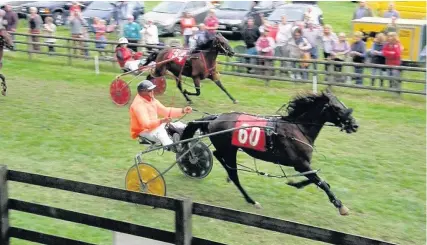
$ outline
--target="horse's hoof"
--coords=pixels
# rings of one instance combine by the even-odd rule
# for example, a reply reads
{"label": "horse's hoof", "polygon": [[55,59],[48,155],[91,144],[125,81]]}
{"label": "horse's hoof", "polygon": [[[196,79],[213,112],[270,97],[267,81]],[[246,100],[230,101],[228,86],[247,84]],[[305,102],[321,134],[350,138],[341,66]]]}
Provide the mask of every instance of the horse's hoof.
{"label": "horse's hoof", "polygon": [[340,215],[345,216],[349,215],[349,209],[344,205],[342,205],[339,209],[339,211]]}
{"label": "horse's hoof", "polygon": [[256,207],[254,208],[261,209],[262,209],[262,206],[259,204],[261,203],[255,202],[254,206]]}
{"label": "horse's hoof", "polygon": [[234,104],[238,104],[238,100],[234,100],[233,102]]}
{"label": "horse's hoof", "polygon": [[1,94],[4,96],[6,96],[6,91],[2,91]]}

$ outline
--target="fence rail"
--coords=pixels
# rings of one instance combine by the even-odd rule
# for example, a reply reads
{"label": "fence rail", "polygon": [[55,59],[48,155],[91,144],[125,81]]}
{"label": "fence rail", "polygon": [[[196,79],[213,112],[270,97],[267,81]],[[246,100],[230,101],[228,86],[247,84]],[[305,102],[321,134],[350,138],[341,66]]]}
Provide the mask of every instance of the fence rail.
{"label": "fence rail", "polygon": [[[264,80],[267,85],[271,80],[284,81],[289,81],[297,83],[312,83],[314,88],[319,84],[331,86],[336,86],[357,89],[392,92],[399,94],[404,93],[422,95],[426,95],[426,69],[419,67],[397,66],[392,66],[363,63],[341,62],[326,60],[304,60],[291,58],[277,57],[270,57],[237,53],[233,58],[226,57],[226,61],[220,61],[217,63],[225,67],[219,71],[223,74],[234,76],[255,78]],[[33,54],[44,54],[52,56],[57,56],[68,57],[68,64],[72,66],[72,59],[93,59],[94,56],[79,55],[75,52],[101,52],[112,55],[109,57],[98,57],[98,61],[104,61],[111,62],[114,67],[118,61],[114,58],[115,48],[118,42],[105,41],[104,43],[112,47],[104,49],[76,46],[76,42],[95,43],[101,42],[91,39],[80,39],[56,36],[54,38],[58,40],[66,41],[67,45],[59,44],[53,45],[41,42],[35,42],[31,41],[32,37],[45,38],[53,38],[49,36],[24,33],[14,33],[15,36],[23,36],[27,38],[27,41],[16,41],[17,44],[26,45],[26,49],[19,48],[15,51],[28,53],[30,60]],[[338,72],[333,70],[337,64],[343,67],[356,67],[373,69],[396,70],[400,72],[411,72],[414,74],[418,73],[423,79],[410,78],[406,76],[396,77],[398,76],[378,75],[362,74],[347,72]],[[384,86],[379,87],[362,85],[355,85],[338,80],[338,76],[343,77],[348,80],[358,78],[389,80],[391,85],[387,88]],[[47,46],[52,46],[58,48],[66,49],[66,53],[55,52],[51,53],[37,50],[33,50],[32,45]],[[280,63],[297,64],[302,62],[312,64],[313,68],[308,69],[276,66],[273,63]],[[301,79],[284,77],[282,73],[293,72],[312,74],[312,79]],[[423,89],[414,90],[401,87],[403,83],[408,84],[424,84]],[[269,61],[273,65],[264,65],[248,64],[243,60],[260,60]],[[129,44],[129,46],[136,46],[139,48],[154,48],[161,49],[165,46],[134,44]],[[256,70],[260,74],[252,74],[235,71],[250,68]],[[327,70],[316,69],[318,65],[323,65],[329,67]],[[320,82],[320,76],[326,76],[328,80]]]}
{"label": "fence rail", "polygon": [[[191,232],[192,228],[192,215],[202,216],[277,232],[332,244],[349,245],[363,244],[368,245],[392,245],[393,243],[316,227],[298,223],[250,213],[198,203],[193,203],[189,200],[155,196],[141,193],[131,192],[115,188],[85,183],[12,170],[8,170],[6,166],[0,165],[0,240],[2,245],[8,245],[11,237],[46,244],[91,244],[89,243],[23,229],[18,227],[9,227],[9,210],[14,210],[91,226],[166,242],[183,245],[222,245],[222,243],[206,240],[201,238],[193,237]],[[8,181],[18,182],[63,190],[132,203],[145,205],[175,211],[175,232],[166,231],[125,222],[67,210],[19,200],[8,198]]]}

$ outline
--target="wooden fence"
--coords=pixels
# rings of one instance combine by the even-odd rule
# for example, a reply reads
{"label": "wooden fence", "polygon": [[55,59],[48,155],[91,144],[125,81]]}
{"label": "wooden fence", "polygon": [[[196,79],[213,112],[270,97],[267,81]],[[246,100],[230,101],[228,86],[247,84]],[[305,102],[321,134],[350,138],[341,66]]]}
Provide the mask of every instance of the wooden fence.
{"label": "wooden fence", "polygon": [[[296,68],[289,65],[302,63],[301,59],[286,58],[280,57],[269,57],[254,55],[247,55],[242,52],[236,54],[233,58],[225,57],[226,61],[221,61],[217,62],[225,68],[220,69],[221,74],[243,77],[249,77],[264,80],[267,85],[272,80],[281,81],[289,81],[297,83],[307,83],[313,85],[313,90],[317,90],[317,84],[323,85],[343,87],[368,90],[393,92],[399,94],[405,93],[409,94],[426,95],[426,69],[422,67],[394,66],[379,65],[364,63],[341,62],[325,60],[317,60],[303,61],[312,64],[308,69]],[[29,59],[35,54],[42,54],[46,55],[68,57],[68,64],[72,65],[72,59],[89,59],[93,60],[96,56],[87,55],[79,55],[73,52],[80,51],[95,52],[98,60],[107,62],[111,62],[114,67],[117,67],[117,62],[114,56],[114,52],[117,42],[103,42],[108,46],[104,49],[101,49],[79,46],[79,42],[92,44],[100,42],[92,39],[77,39],[65,37],[54,37],[56,39],[67,44],[49,44],[42,42],[32,42],[31,37],[50,38],[49,36],[23,33],[13,33],[17,37],[22,36],[26,37],[27,41],[15,41],[16,44],[21,44],[26,45],[26,49],[18,48],[15,51],[28,53]],[[373,68],[388,70],[392,69],[397,70],[402,74],[411,72],[411,76],[397,76],[360,74],[347,72],[338,72],[334,71],[334,65],[339,65],[343,66],[343,70],[356,67]],[[390,81],[389,87],[381,86],[370,86],[353,84],[346,82],[338,81],[337,76],[345,77],[347,80],[353,78],[360,77],[370,79],[374,78],[380,80]],[[33,50],[33,45],[48,46],[52,46],[56,48],[64,49],[63,52],[56,52],[52,53]],[[303,72],[311,74],[311,79],[301,79],[285,77],[283,74],[289,72]],[[417,90],[402,88],[402,84],[423,84]],[[129,44],[129,46],[136,46],[139,48],[165,48],[162,46],[155,46],[136,44]],[[266,61],[270,61],[271,65],[257,65],[259,60]],[[248,68],[258,71],[257,74],[251,74],[244,71]],[[99,52],[110,54],[110,57],[98,57]],[[317,69],[320,65],[328,66],[327,70]],[[280,67],[280,63],[287,63],[288,67]],[[321,81],[321,76],[327,76],[328,80]],[[256,60],[251,64],[244,60]],[[413,74],[420,79],[411,78]],[[396,84],[393,87],[392,82]]]}
{"label": "wooden fence", "polygon": [[[46,176],[12,170],[8,170],[6,166],[0,164],[0,244],[9,245],[11,237],[44,244],[91,244],[86,242],[45,234],[9,225],[9,209],[72,222],[137,236],[180,245],[219,245],[223,243],[206,240],[192,236],[192,215],[196,215],[259,228],[331,244],[350,245],[391,245],[392,243],[326,229],[298,223],[230,209],[192,202],[188,199],[179,199],[149,195],[141,193],[131,192],[125,190]],[[175,211],[175,232],[166,231],[120,221],[43,205],[14,199],[9,199],[8,194],[8,181],[17,182],[100,197],[137,204],[150,206]]]}

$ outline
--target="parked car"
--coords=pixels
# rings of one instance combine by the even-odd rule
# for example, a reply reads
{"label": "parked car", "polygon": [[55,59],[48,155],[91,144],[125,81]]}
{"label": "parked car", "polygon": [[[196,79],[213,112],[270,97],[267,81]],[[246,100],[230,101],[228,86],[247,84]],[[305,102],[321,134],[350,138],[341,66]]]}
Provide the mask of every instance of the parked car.
{"label": "parked car", "polygon": [[255,25],[259,26],[262,25],[261,20],[260,14],[267,16],[278,6],[284,3],[273,1],[259,1],[257,5],[252,9],[253,1],[225,1],[216,9],[216,15],[219,20],[219,24],[218,31],[230,31],[234,34],[240,34],[240,33],[249,17],[253,17],[255,21]]}
{"label": "parked car", "polygon": [[313,20],[315,25],[323,25],[323,13],[321,9],[316,5],[306,4],[285,4],[274,10],[271,14],[267,19],[270,22],[281,22],[281,18],[284,14],[285,15],[288,23],[292,23],[298,21],[303,21],[304,19],[304,14],[309,10],[307,9],[311,8],[314,14],[314,16],[316,16]]}
{"label": "parked car", "polygon": [[26,14],[24,14],[20,13],[20,6],[24,4],[29,3],[36,2],[34,1],[1,1],[0,4],[0,9],[4,9],[5,5],[8,4],[12,6],[12,10],[17,13],[19,18],[23,18],[26,17]]}
{"label": "parked car", "polygon": [[164,1],[155,6],[152,11],[145,14],[141,24],[144,25],[148,19],[152,19],[154,23],[158,28],[159,35],[178,35],[181,31],[180,20],[184,12],[189,12],[195,19],[197,24],[203,22],[208,12],[214,6],[208,1]]}
{"label": "parked car", "polygon": [[[111,21],[115,18],[115,5],[119,3],[118,1],[95,1],[88,5],[87,7],[83,12],[83,17],[88,23],[90,26],[93,22],[93,17],[97,17],[104,20],[109,24],[111,24]],[[144,14],[144,3],[139,1],[129,1],[128,3],[133,9],[132,13],[135,19],[138,20],[139,16]]]}
{"label": "parked car", "polygon": [[[38,14],[42,17],[43,21],[46,17],[52,17],[54,20],[54,22],[57,26],[64,25],[69,14],[69,10],[72,5],[70,1],[37,1],[35,2],[27,3],[20,6],[19,13],[26,16],[29,12],[30,7],[36,7],[38,10]],[[82,11],[86,8],[86,6],[93,1],[79,1]]]}

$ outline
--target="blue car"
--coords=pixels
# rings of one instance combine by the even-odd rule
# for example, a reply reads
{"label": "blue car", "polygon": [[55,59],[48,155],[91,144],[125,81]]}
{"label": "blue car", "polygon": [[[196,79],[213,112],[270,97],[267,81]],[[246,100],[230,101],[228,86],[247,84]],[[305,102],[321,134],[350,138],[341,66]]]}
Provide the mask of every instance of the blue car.
{"label": "blue car", "polygon": [[[91,31],[94,32],[92,25],[94,17],[97,17],[106,21],[107,24],[111,24],[112,21],[117,19],[117,14],[115,10],[116,4],[119,4],[119,1],[94,1],[84,10],[82,14],[84,18],[91,27]],[[133,9],[132,14],[137,21],[140,15],[144,14],[144,7],[143,3],[137,1],[128,2]]]}

